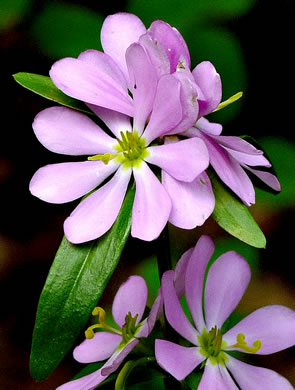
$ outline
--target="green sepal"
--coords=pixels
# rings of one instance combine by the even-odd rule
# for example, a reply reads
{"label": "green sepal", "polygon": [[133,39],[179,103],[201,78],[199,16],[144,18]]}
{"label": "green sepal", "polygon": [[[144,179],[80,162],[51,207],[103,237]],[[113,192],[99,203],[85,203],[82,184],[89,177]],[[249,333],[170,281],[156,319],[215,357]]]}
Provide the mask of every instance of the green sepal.
{"label": "green sepal", "polygon": [[251,214],[248,208],[217,178],[215,174],[210,173],[210,177],[215,197],[215,207],[211,217],[227,232],[247,244],[257,248],[266,248],[266,240],[264,235]]}
{"label": "green sepal", "polygon": [[55,86],[50,77],[31,73],[20,72],[13,75],[15,81],[25,88],[45,98],[70,108],[89,114],[94,115],[88,107],[82,102],[76,99],[70,97],[65,94]]}
{"label": "green sepal", "polygon": [[64,237],[58,250],[39,300],[33,337],[30,361],[30,368],[32,376],[38,381],[46,379],[55,369],[72,346],[78,336],[85,328],[92,311],[103,292],[117,264],[130,232],[131,224],[132,207],[134,198],[135,186],[129,188],[117,219],[109,231],[99,239],[84,244],[74,245],[70,243]]}

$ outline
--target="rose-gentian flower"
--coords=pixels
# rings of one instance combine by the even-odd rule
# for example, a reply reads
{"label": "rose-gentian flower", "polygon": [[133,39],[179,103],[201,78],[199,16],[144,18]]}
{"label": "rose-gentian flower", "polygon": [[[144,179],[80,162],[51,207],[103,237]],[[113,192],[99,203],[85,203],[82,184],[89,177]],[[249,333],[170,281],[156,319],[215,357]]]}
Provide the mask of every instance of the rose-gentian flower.
{"label": "rose-gentian flower", "polygon": [[[105,53],[94,50],[85,51],[77,58],[65,58],[55,63],[49,73],[57,87],[69,95],[84,101],[104,122],[116,138],[111,137],[85,115],[64,107],[55,107],[47,109],[38,114],[33,124],[34,131],[42,144],[53,152],[74,155],[88,155],[90,161],[49,165],[38,170],[31,180],[30,187],[31,193],[48,202],[61,203],[72,201],[95,189],[112,175],[111,179],[81,202],[64,224],[65,234],[70,242],[79,243],[100,237],[112,226],[119,212],[132,174],[136,183],[136,191],[132,214],[131,235],[148,241],[157,238],[170,217],[173,200],[186,194],[186,208],[195,211],[191,213],[179,213],[173,216],[172,223],[182,228],[191,228],[202,224],[214,209],[214,198],[209,180],[204,172],[209,163],[208,151],[203,140],[197,138],[157,145],[149,145],[165,133],[173,134],[192,126],[198,115],[197,86],[182,72],[170,73],[170,61],[162,46],[148,34],[141,21],[134,15],[122,13],[106,18],[100,35]],[[170,195],[146,163],[158,166],[172,178],[179,181],[178,187]],[[179,39],[171,52],[180,57],[185,50],[185,44]],[[189,224],[183,216],[190,215]]]}
{"label": "rose-gentian flower", "polygon": [[[91,363],[108,359],[100,369],[90,374],[62,385],[58,387],[58,390],[92,390],[118,368],[127,355],[131,352],[140,341],[140,338],[145,338],[150,334],[158,317],[162,312],[162,296],[159,294],[154,303],[147,318],[142,321],[142,317],[146,306],[148,292],[146,284],[142,277],[134,275],[129,277],[127,281],[120,286],[115,296],[112,307],[112,312],[113,318],[118,327],[114,328],[105,323],[105,313],[102,308],[96,307],[93,312],[93,315],[98,315],[99,322],[89,327],[85,332],[86,338],[81,344],[74,349],[73,356],[78,362],[85,363]],[[101,329],[95,333],[94,329]]]}
{"label": "rose-gentian flower", "polygon": [[[198,118],[193,128],[189,129],[178,127],[178,133],[185,129],[183,135],[191,137],[197,136],[204,140],[209,151],[210,163],[221,180],[248,206],[255,203],[255,193],[253,185],[244,168],[259,178],[270,187],[276,191],[280,191],[280,184],[274,174],[255,167],[270,168],[271,164],[265,157],[262,151],[257,149],[252,145],[239,137],[231,136],[221,136],[222,126],[217,123],[210,123],[204,116],[213,112],[221,107],[231,103],[242,95],[236,94],[226,102],[221,103],[222,93],[222,85],[220,76],[211,62],[204,61],[195,66],[191,72],[190,68],[191,64],[189,52],[184,40],[178,31],[163,21],[158,20],[153,22],[148,30],[148,34],[157,42],[162,44],[169,59],[171,73],[176,72],[189,78],[196,88],[198,104]],[[188,190],[183,191],[183,197],[173,195],[180,184],[163,171],[163,183],[172,198],[171,220],[178,210],[185,207]],[[195,186],[196,181],[184,185],[187,189]],[[208,177],[203,174],[202,181],[210,185]],[[202,187],[198,181],[199,188],[194,190],[201,194]]]}
{"label": "rose-gentian flower", "polygon": [[[225,321],[235,308],[243,295],[250,280],[250,268],[246,260],[234,251],[226,252],[221,256],[210,266],[204,287],[205,275],[208,263],[214,251],[214,244],[208,236],[202,236],[195,247],[183,256],[179,265],[180,270],[165,272],[162,279],[161,290],[163,295],[166,318],[170,324],[182,337],[190,342],[194,346],[190,347],[176,344],[167,340],[156,339],[155,352],[158,364],[178,380],[182,380],[197,367],[202,365],[204,370],[198,390],[217,389],[238,389],[237,385],[244,390],[262,389],[269,390],[293,390],[292,385],[283,377],[271,370],[250,365],[231,356],[230,351],[238,351],[250,354],[271,354],[295,345],[295,312],[287,307],[276,305],[269,305],[256,310],[223,334],[222,327]],[[187,318],[180,304],[179,297],[184,291],[194,325]]]}

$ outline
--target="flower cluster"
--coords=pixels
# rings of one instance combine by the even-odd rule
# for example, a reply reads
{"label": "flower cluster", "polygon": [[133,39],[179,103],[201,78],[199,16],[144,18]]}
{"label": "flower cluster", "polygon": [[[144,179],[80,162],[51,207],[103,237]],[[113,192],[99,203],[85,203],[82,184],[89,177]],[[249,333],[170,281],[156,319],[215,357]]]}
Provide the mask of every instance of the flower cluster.
{"label": "flower cluster", "polygon": [[106,17],[101,32],[101,41],[104,52],[89,50],[81,53],[78,58],[65,58],[54,63],[49,75],[57,87],[67,95],[85,102],[109,130],[103,130],[95,121],[84,114],[65,107],[52,107],[39,112],[33,124],[34,132],[41,143],[48,149],[56,153],[87,156],[87,161],[55,164],[43,167],[36,172],[30,183],[30,192],[46,202],[59,203],[69,202],[87,195],[66,220],[64,224],[65,236],[73,243],[85,242],[99,237],[110,229],[118,215],[132,175],[136,184],[136,190],[132,213],[131,235],[149,242],[157,238],[168,221],[181,228],[190,229],[203,224],[213,211],[215,202],[210,181],[205,171],[210,163],[223,181],[248,205],[255,202],[253,185],[244,170],[249,170],[274,189],[279,190],[280,186],[275,176],[268,172],[250,168],[254,166],[270,167],[270,164],[260,151],[241,138],[221,136],[222,125],[210,122],[203,117],[219,107],[222,93],[220,77],[211,63],[207,61],[200,63],[191,71],[190,55],[185,41],[178,31],[165,22],[156,19],[147,30],[137,16],[125,12]]}
{"label": "flower cluster", "polygon": [[[106,233],[116,221],[128,189],[135,184],[135,194],[132,210],[131,236],[147,241],[156,240],[168,222],[183,229],[191,229],[204,223],[214,210],[215,199],[211,183],[206,171],[210,164],[222,181],[248,206],[255,203],[255,191],[247,172],[255,175],[272,189],[279,191],[280,185],[276,177],[267,170],[271,165],[262,152],[241,137],[221,135],[223,126],[209,121],[205,116],[228,105],[240,97],[240,92],[222,103],[221,79],[214,66],[206,60],[192,69],[189,51],[181,34],[167,23],[156,19],[148,29],[137,16],[127,13],[117,13],[106,18],[101,31],[101,42],[104,51],[86,50],[76,58],[65,58],[55,62],[50,71],[50,76],[57,88],[70,97],[83,101],[90,110],[88,114],[65,107],[57,106],[43,110],[35,118],[33,128],[38,140],[50,151],[66,155],[86,156],[85,161],[66,162],[44,166],[35,173],[30,183],[30,192],[46,202],[65,203],[84,197],[64,223],[65,235],[70,242],[76,244],[96,239]],[[105,320],[106,312],[98,306],[93,311],[93,315],[98,316],[98,322],[90,326],[85,333],[86,338],[74,351],[74,358],[82,364],[107,360],[97,371],[60,386],[58,390],[92,390],[118,368],[129,353],[134,350],[152,354],[161,368],[181,382],[195,369],[203,374],[197,389],[246,389],[289,390],[293,388],[287,380],[271,370],[246,364],[233,356],[235,351],[250,354],[270,354],[295,345],[295,312],[281,305],[267,306],[257,310],[228,330],[223,325],[241,300],[250,280],[250,269],[246,260],[234,251],[224,253],[208,267],[214,250],[213,240],[203,235],[196,244],[181,257],[174,270],[167,270],[163,274],[158,295],[147,317],[143,319],[148,291],[144,278],[132,275],[118,290],[112,308],[115,325],[111,327]],[[170,341],[165,333],[151,338],[155,323],[163,314],[179,338]],[[179,302],[184,295],[192,318],[188,318]],[[155,341],[153,351],[143,348],[147,337]]]}
{"label": "flower cluster", "polygon": [[[99,314],[99,324],[92,325],[86,332],[86,340],[74,350],[74,357],[78,362],[87,363],[109,359],[98,371],[60,386],[57,390],[92,390],[118,368],[123,360],[142,339],[148,337],[152,331],[156,320],[162,313],[162,307],[164,302],[165,315],[169,323],[182,337],[193,345],[192,347],[176,344],[168,340],[155,339],[155,356],[159,365],[180,381],[198,367],[204,370],[198,390],[215,389],[238,389],[236,383],[243,389],[292,390],[293,388],[287,380],[272,370],[247,364],[232,356],[230,351],[238,351],[250,354],[270,354],[295,345],[295,312],[287,307],[277,305],[265,306],[255,311],[223,334],[222,326],[242,298],[250,280],[250,269],[248,263],[237,253],[233,251],[224,253],[210,266],[205,284],[205,275],[209,261],[214,251],[214,244],[210,237],[202,236],[194,247],[187,251],[180,259],[175,270],[166,271],[163,276],[160,290],[148,317],[140,323],[146,303],[147,290],[144,280],[138,276],[132,276],[118,289],[112,308],[113,317],[120,329],[110,327],[104,323],[105,312],[100,308],[96,308],[93,314]],[[194,324],[186,317],[179,300],[184,293]],[[101,330],[94,333],[95,327]]]}

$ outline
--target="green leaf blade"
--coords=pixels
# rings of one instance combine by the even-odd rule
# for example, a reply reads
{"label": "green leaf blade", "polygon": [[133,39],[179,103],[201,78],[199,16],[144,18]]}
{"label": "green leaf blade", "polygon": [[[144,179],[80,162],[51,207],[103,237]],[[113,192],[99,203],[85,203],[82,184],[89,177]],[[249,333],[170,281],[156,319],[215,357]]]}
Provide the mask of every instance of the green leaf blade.
{"label": "green leaf blade", "polygon": [[15,81],[25,88],[45,98],[70,108],[89,114],[94,115],[87,107],[84,103],[80,101],[70,97],[65,94],[55,86],[50,77],[42,75],[30,73],[20,72],[13,75]]}
{"label": "green leaf blade", "polygon": [[109,231],[97,241],[79,245],[73,245],[64,238],[54,260],[39,301],[33,337],[30,364],[31,375],[38,381],[46,379],[54,370],[72,346],[75,340],[85,327],[93,308],[102,294],[106,285],[118,263],[121,254],[130,232],[131,222],[131,214],[134,196],[134,189],[132,186],[127,193],[117,220]]}
{"label": "green leaf blade", "polygon": [[217,177],[210,175],[210,177],[215,197],[215,208],[212,215],[213,219],[226,231],[235,237],[251,246],[258,248],[266,248],[266,240],[264,235],[252,216],[249,210],[235,195],[230,192]]}

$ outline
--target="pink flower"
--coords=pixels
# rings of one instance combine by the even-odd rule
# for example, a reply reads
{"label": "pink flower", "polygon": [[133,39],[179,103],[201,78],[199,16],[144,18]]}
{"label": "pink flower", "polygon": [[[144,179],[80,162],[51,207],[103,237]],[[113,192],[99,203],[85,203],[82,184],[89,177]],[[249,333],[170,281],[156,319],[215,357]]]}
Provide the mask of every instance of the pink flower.
{"label": "pink flower", "polygon": [[[253,312],[224,334],[221,331],[222,325],[238,304],[246,289],[250,280],[250,268],[247,262],[233,250],[220,256],[209,269],[204,291],[204,309],[203,305],[203,292],[205,272],[209,261],[214,251],[214,244],[208,236],[202,236],[194,248],[185,253],[177,267],[176,271],[167,271],[163,276],[161,289],[163,295],[166,318],[172,327],[185,339],[191,342],[192,347],[185,347],[166,340],[156,340],[155,351],[158,364],[177,379],[182,380],[198,366],[202,364],[205,368],[198,390],[217,389],[238,389],[232,378],[232,376],[242,390],[262,389],[271,390],[293,390],[292,385],[284,378],[272,370],[254,366],[244,363],[231,356],[229,352],[235,350],[247,353],[270,354],[295,345],[295,312],[287,307],[276,305],[265,306]],[[184,313],[179,301],[179,296],[184,290],[194,326],[188,319]]]}
{"label": "pink flower", "polygon": [[[216,123],[210,123],[204,116],[216,110],[221,102],[222,92],[222,85],[220,76],[211,62],[203,61],[190,72],[191,62],[189,52],[184,40],[178,31],[167,23],[159,20],[153,22],[148,30],[148,34],[152,37],[154,41],[160,43],[169,59],[171,73],[175,72],[179,76],[190,80],[195,86],[198,105],[198,118],[193,128],[185,127],[185,123],[177,127],[177,133],[187,136],[192,137],[197,136],[204,140],[209,151],[210,163],[220,178],[232,191],[238,195],[245,204],[249,206],[255,202],[255,193],[253,185],[245,171],[245,169],[255,175],[274,190],[280,191],[280,185],[276,177],[265,170],[251,167],[271,167],[270,162],[263,156],[263,152],[241,138],[232,136],[221,136],[222,126]],[[163,182],[172,199],[172,209],[170,219],[173,221],[178,209],[183,209],[187,203],[185,198],[188,192],[184,192],[184,197],[173,196],[175,187],[179,187],[179,183],[163,171]],[[186,188],[196,191],[200,195],[202,191],[202,185],[197,180],[186,184]],[[205,173],[199,179],[209,187],[210,182]],[[198,183],[198,189],[190,189]],[[189,220],[185,224],[190,225]]]}
{"label": "pink flower", "polygon": [[206,144],[210,158],[210,163],[221,180],[248,206],[255,203],[255,191],[252,183],[245,170],[250,172],[256,176],[271,188],[277,191],[281,190],[280,184],[276,176],[264,169],[272,166],[263,154],[263,151],[257,149],[248,142],[239,137],[231,136],[221,136],[222,126],[216,123],[210,123],[206,118],[200,118],[194,127],[184,133],[189,137],[200,137]]}
{"label": "pink flower", "polygon": [[[136,191],[132,214],[131,236],[149,241],[158,237],[168,220],[180,227],[191,228],[202,224],[214,209],[214,198],[209,180],[204,172],[209,163],[208,151],[203,140],[197,138],[161,145],[150,144],[167,133],[173,134],[194,124],[198,115],[197,87],[191,78],[180,72],[170,73],[170,62],[162,46],[152,39],[140,20],[133,14],[119,13],[106,18],[101,33],[101,38],[105,53],[91,50],[82,53],[78,58],[65,58],[55,63],[50,72],[51,77],[59,89],[73,97],[85,101],[88,105],[110,129],[115,138],[109,135],[90,119],[84,115],[64,107],[53,107],[40,112],[35,119],[33,127],[37,137],[44,146],[53,152],[74,155],[88,155],[89,161],[48,165],[38,170],[31,180],[30,187],[32,194],[47,202],[62,203],[74,200],[95,190],[81,202],[66,220],[64,226],[65,234],[70,242],[79,243],[98,238],[110,229],[118,215],[132,174],[136,183]],[[168,184],[162,185],[147,164],[153,164],[169,175],[170,180],[177,180],[167,192]],[[185,200],[185,210],[195,210],[191,213],[179,210],[171,215],[173,197]],[[178,32],[175,46],[171,51],[176,58],[186,50]],[[110,176],[109,181],[97,189]]]}
{"label": "pink flower", "polygon": [[[162,309],[162,299],[161,294],[157,297],[152,307],[149,315],[145,320],[141,321],[146,306],[147,298],[147,288],[144,280],[139,276],[130,276],[126,282],[121,285],[114,299],[112,310],[113,317],[119,329],[111,327],[104,323],[105,313],[101,308],[95,308],[93,314],[99,316],[99,323],[88,328],[85,333],[87,337],[79,346],[75,348],[73,353],[74,357],[78,362],[85,363],[90,363],[107,359],[106,363],[98,370],[90,374],[62,385],[57,388],[57,390],[91,390],[108,377],[112,372],[116,371],[119,366],[126,357],[140,341],[139,338],[146,337],[150,334],[158,317],[161,313]],[[93,332],[94,328],[99,328],[103,331]]]}

